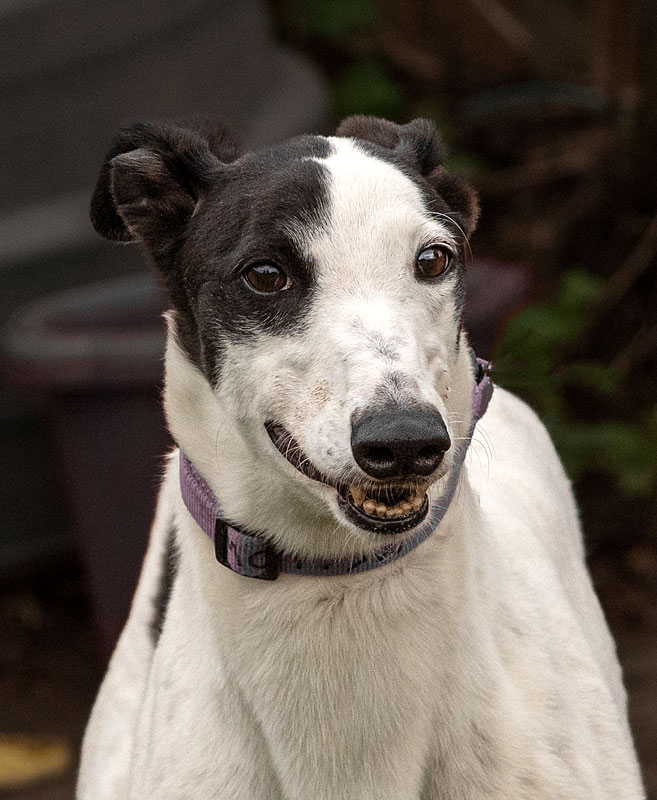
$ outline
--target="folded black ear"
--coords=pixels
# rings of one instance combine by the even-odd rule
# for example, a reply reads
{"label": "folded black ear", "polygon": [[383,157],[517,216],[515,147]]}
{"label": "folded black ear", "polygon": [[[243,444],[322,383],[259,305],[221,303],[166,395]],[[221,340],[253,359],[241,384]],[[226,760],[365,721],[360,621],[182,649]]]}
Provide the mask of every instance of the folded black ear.
{"label": "folded black ear", "polygon": [[480,212],[480,208],[477,194],[465,179],[457,174],[445,172],[444,168],[440,167],[427,176],[427,180],[444,201],[448,209],[448,215],[463,231],[466,237],[470,236],[476,227]]}
{"label": "folded black ear", "polygon": [[405,125],[399,125],[386,120],[371,116],[357,115],[344,119],[337,128],[336,135],[354,138],[370,142],[391,150],[410,166],[424,176],[428,175],[438,166],[442,164],[445,156],[445,146],[434,126],[429,120],[418,118]]}
{"label": "folded black ear", "polygon": [[239,154],[238,148],[224,131],[203,132],[170,124],[155,124],[136,122],[121,130],[103,165],[91,203],[91,220],[97,231],[109,239],[126,242],[140,239],[152,251],[156,251],[177,236],[191,215],[207,184],[210,175],[224,163],[234,160]]}
{"label": "folded black ear", "polygon": [[443,164],[446,156],[446,147],[433,123],[426,119],[418,118],[405,125],[400,125],[372,116],[356,115],[342,120],[335,135],[353,138],[374,144],[391,151],[395,158],[418,173],[444,200],[451,216],[468,236],[474,229],[478,218],[479,208],[476,194],[462,177],[445,172]]}

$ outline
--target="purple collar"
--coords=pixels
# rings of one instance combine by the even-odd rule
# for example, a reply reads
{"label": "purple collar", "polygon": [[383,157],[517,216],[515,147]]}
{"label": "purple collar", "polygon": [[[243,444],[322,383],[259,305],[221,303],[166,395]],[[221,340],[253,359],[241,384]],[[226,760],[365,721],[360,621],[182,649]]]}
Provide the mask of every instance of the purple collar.
{"label": "purple collar", "polygon": [[185,455],[180,450],[180,484],[183,501],[193,518],[210,539],[214,541],[216,557],[219,562],[233,571],[246,577],[274,580],[282,573],[301,575],[332,576],[362,572],[388,564],[405,555],[425,540],[436,528],[444,516],[454,496],[466,454],[477,423],[484,413],[492,396],[493,384],[489,375],[489,363],[477,358],[477,375],[472,397],[472,421],[468,436],[458,446],[445,491],[438,500],[434,502],[427,518],[415,533],[400,542],[386,545],[370,554],[343,559],[321,559],[295,556],[280,552],[262,535],[236,529],[223,520],[219,503],[212,491]]}

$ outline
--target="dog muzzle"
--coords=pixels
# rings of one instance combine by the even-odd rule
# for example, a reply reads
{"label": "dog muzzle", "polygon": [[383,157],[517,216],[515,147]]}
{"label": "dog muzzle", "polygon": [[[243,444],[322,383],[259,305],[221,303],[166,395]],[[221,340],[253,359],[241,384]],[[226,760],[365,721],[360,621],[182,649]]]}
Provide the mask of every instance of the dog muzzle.
{"label": "dog muzzle", "polygon": [[489,362],[476,358],[476,376],[472,396],[472,419],[469,433],[460,443],[455,453],[444,491],[433,503],[425,521],[417,530],[401,541],[389,544],[361,556],[338,559],[321,559],[296,556],[279,551],[264,534],[236,528],[224,518],[217,498],[188,458],[180,450],[180,487],[183,500],[188,510],[198,525],[214,543],[216,558],[222,565],[245,577],[274,580],[282,573],[298,575],[333,576],[363,572],[392,563],[414,549],[433,533],[445,515],[455,495],[464,461],[477,424],[485,412],[493,392]]}

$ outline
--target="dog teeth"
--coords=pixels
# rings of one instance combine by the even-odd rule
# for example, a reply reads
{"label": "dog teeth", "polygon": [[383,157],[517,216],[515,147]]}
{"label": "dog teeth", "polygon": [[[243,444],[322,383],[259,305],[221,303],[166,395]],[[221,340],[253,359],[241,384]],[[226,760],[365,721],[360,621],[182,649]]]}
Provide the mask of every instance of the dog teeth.
{"label": "dog teeth", "polygon": [[361,487],[355,486],[350,487],[350,492],[355,505],[362,506],[365,500],[366,496],[365,491]]}
{"label": "dog teeth", "polygon": [[411,498],[410,502],[413,510],[415,511],[419,510],[422,506],[424,502],[424,496],[418,494]]}
{"label": "dog teeth", "polygon": [[388,519],[394,519],[406,516],[422,507],[425,497],[425,493],[419,493],[411,496],[406,499],[397,501],[394,505],[389,505],[380,500],[376,500],[367,497],[365,490],[359,486],[353,485],[349,490],[353,502],[355,506],[360,508],[368,515]]}
{"label": "dog teeth", "polygon": [[367,514],[372,515],[375,513],[376,508],[376,504],[373,500],[369,499],[362,504],[363,509]]}
{"label": "dog teeth", "polygon": [[406,514],[400,506],[396,506],[389,508],[386,512],[386,518],[392,518],[392,519],[401,517]]}

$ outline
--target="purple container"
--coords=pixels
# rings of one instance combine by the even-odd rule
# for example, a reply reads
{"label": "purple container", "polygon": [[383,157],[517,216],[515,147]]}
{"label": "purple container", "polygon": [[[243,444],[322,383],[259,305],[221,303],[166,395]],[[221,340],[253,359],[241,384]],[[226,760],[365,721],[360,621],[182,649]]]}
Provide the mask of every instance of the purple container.
{"label": "purple container", "polygon": [[172,445],[162,417],[160,400],[165,332],[161,314],[167,303],[151,275],[140,275],[64,292],[36,302],[23,311],[11,327],[5,350],[9,377],[15,385],[46,396],[62,475],[62,482],[90,592],[92,609],[103,655],[108,657],[125,622],[144,553],[158,488],[162,457]]}

